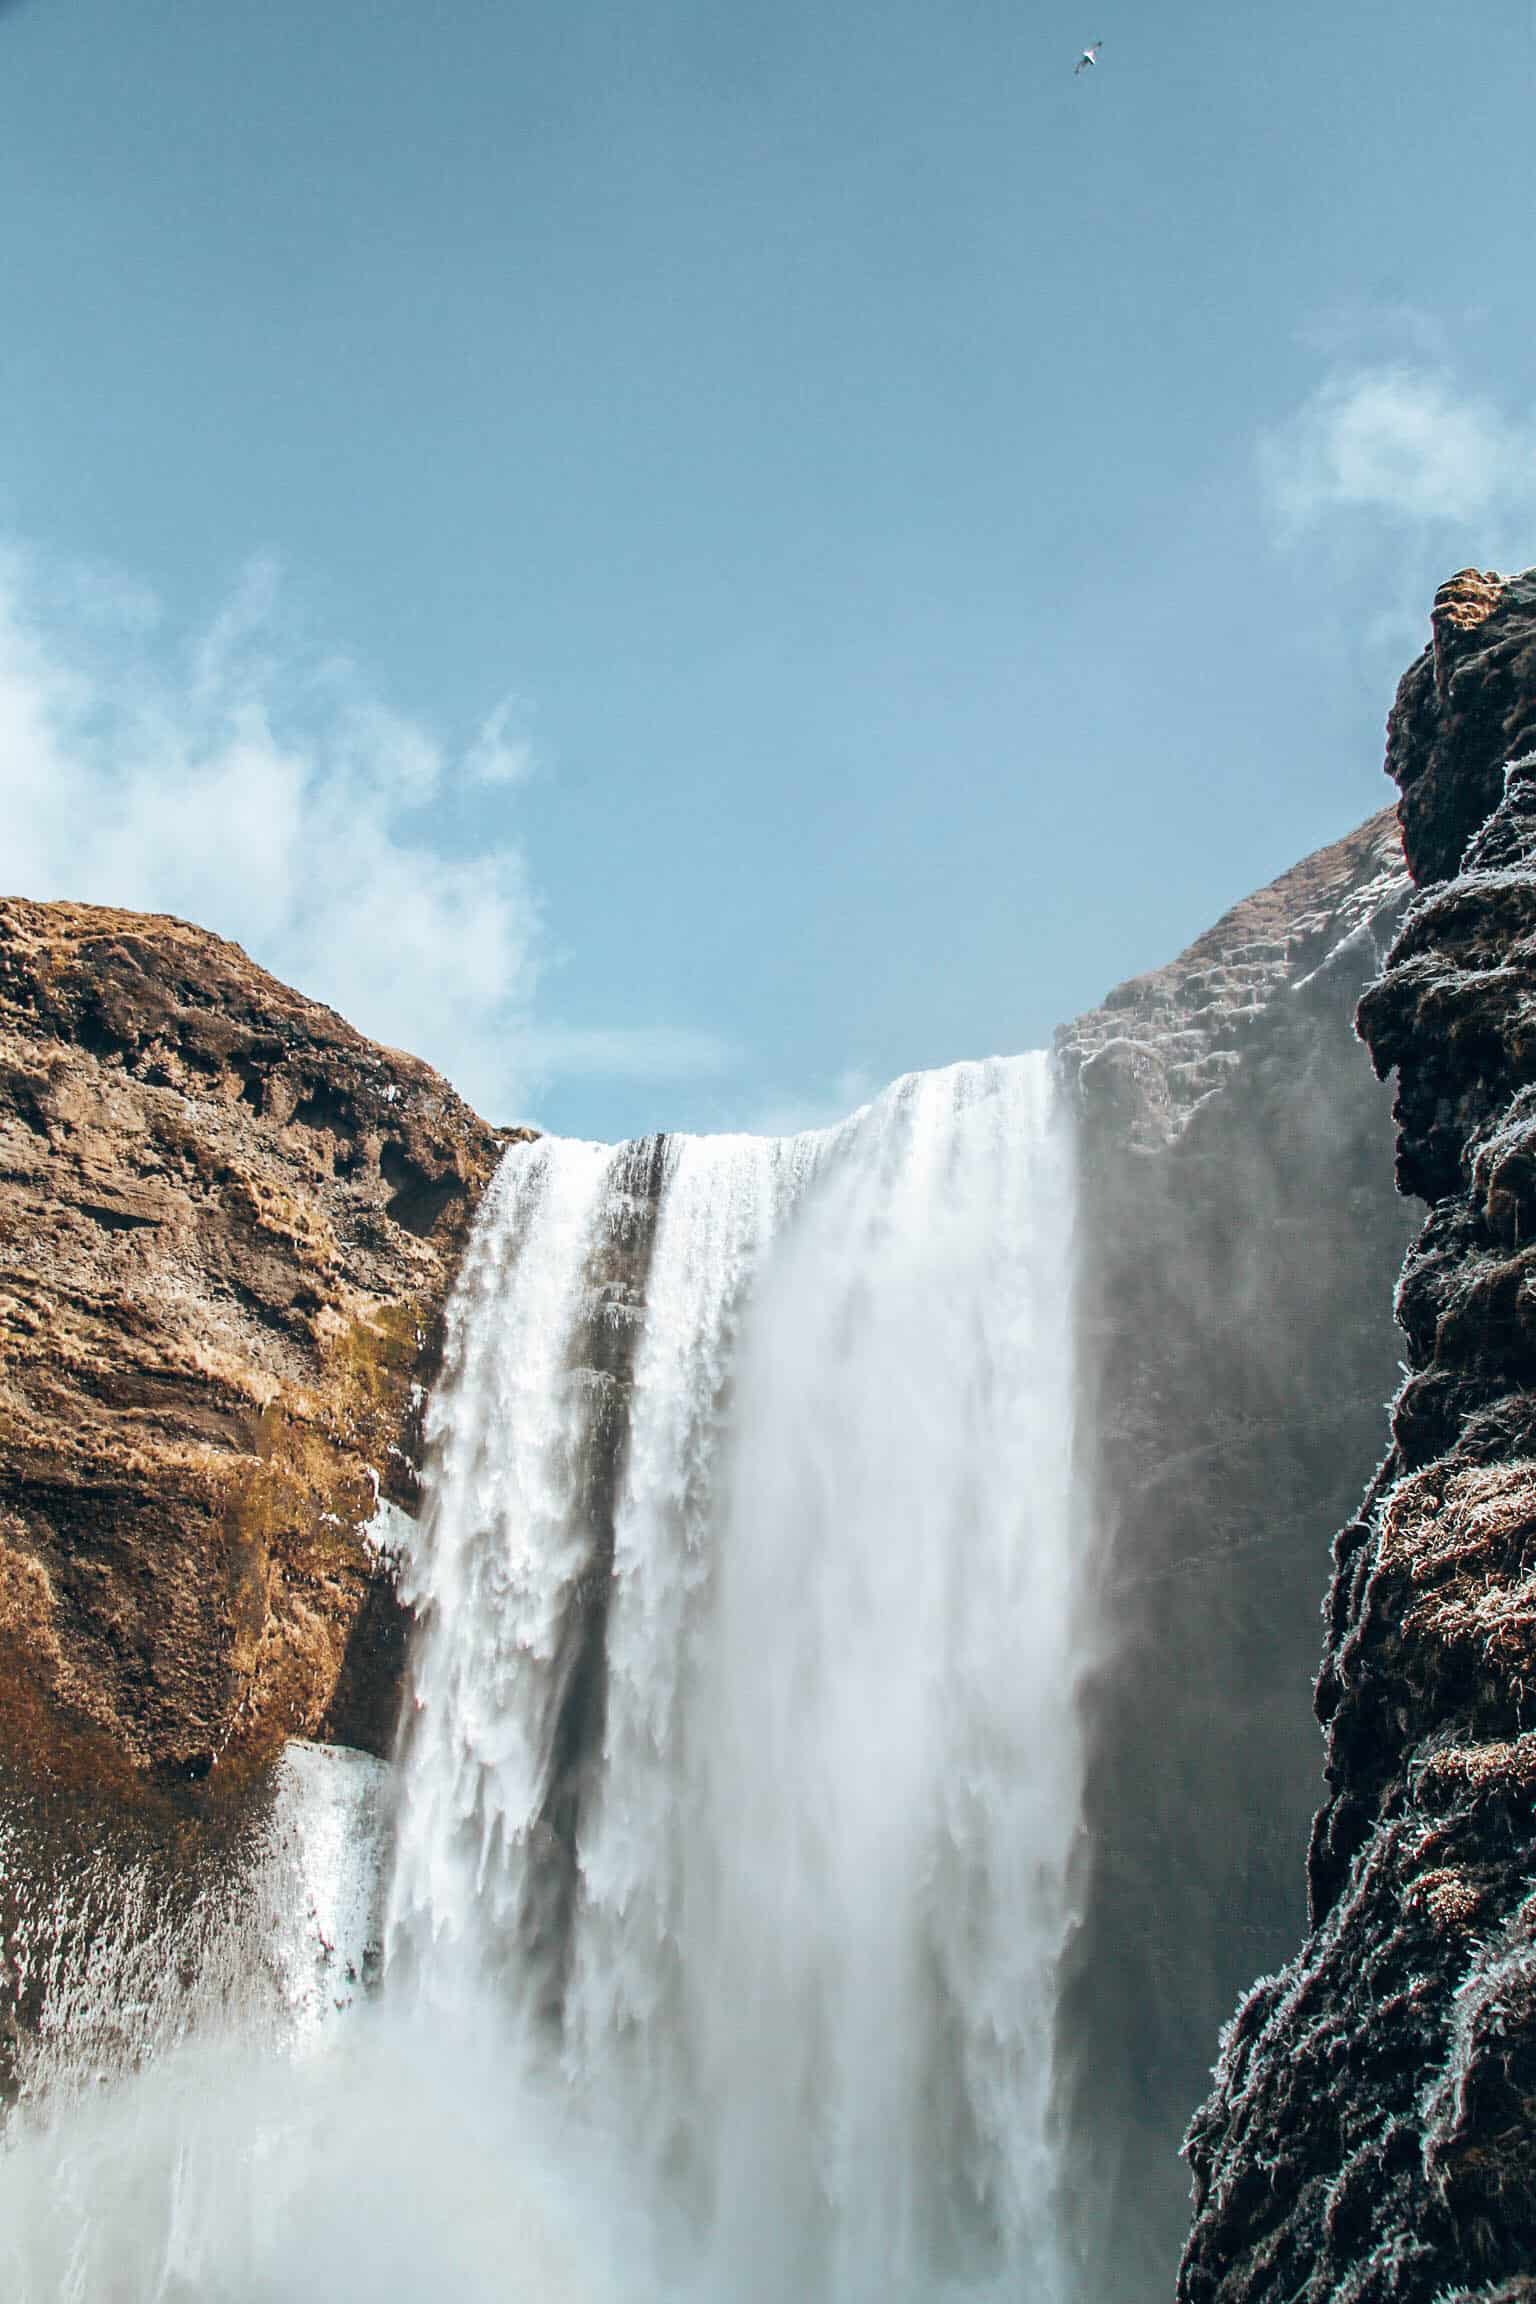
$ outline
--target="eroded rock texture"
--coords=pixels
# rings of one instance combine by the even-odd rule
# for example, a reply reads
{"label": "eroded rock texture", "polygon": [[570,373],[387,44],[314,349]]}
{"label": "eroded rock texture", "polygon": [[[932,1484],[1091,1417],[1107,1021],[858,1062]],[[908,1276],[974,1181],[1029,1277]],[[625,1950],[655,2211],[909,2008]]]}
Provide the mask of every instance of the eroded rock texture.
{"label": "eroded rock texture", "polygon": [[1379,1071],[1397,1070],[1398,1181],[1432,1205],[1397,1292],[1410,1371],[1393,1409],[1391,1454],[1338,1541],[1317,1707],[1327,1731],[1327,1798],[1312,1831],[1311,1931],[1298,1958],[1251,1990],[1225,2038],[1214,2091],[1189,2134],[1196,2214],[1178,2289],[1184,2304],[1432,2304],[1444,2298],[1507,2304],[1536,2294],[1536,759],[1515,760],[1536,738],[1536,576],[1504,582],[1469,571],[1436,597],[1433,645],[1405,676],[1390,722],[1388,766],[1401,784],[1408,854],[1421,889],[1359,1019]]}
{"label": "eroded rock texture", "polygon": [[1389,1303],[1413,1222],[1391,1188],[1391,1104],[1353,1030],[1353,1007],[1391,942],[1410,894],[1394,815],[1389,810],[1239,905],[1172,965],[1124,986],[1062,1036],[1062,1057],[1076,1083],[1082,1151],[1080,1291],[1084,1407],[1106,1545],[1105,1650],[1088,1694],[1091,1870],[1068,1982],[1064,2032],[1075,2168],[1084,2172],[1083,2291],[1135,2304],[1169,2296],[1188,2223],[1188,2176],[1178,2154],[1190,2107],[1206,2089],[1216,2029],[1246,1977],[1285,1958],[1305,1920],[1296,1856],[1322,1789],[1311,1695],[1318,1645],[1318,1600],[1331,1534],[1358,1497],[1361,1465],[1381,1456],[1400,1349]]}
{"label": "eroded rock texture", "polygon": [[382,1749],[390,1733],[404,1626],[386,1566],[365,1533],[377,1498],[414,1508],[422,1388],[433,1370],[440,1313],[476,1198],[499,1153],[499,1139],[422,1063],[379,1047],[256,968],[238,948],[176,920],[82,906],[0,902],[0,1766],[122,1787],[238,1774],[293,1732]]}

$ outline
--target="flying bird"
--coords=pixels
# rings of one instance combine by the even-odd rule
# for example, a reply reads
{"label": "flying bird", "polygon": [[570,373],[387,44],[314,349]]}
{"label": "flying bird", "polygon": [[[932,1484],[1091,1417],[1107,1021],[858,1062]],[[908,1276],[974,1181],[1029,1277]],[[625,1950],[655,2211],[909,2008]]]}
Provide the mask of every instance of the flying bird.
{"label": "flying bird", "polygon": [[1101,50],[1105,43],[1103,39],[1098,39],[1084,50],[1074,68],[1075,76],[1096,65]]}

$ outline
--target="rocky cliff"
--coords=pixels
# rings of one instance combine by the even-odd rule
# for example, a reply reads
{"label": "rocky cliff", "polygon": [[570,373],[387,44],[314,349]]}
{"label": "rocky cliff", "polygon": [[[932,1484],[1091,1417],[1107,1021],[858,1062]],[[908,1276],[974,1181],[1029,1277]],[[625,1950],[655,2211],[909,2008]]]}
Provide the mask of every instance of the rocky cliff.
{"label": "rocky cliff", "polygon": [[1536,2292],[1536,757],[1536,576],[1505,581],[1468,571],[1436,596],[1432,645],[1404,678],[1390,721],[1388,767],[1400,785],[1407,860],[1420,889],[1359,1019],[1378,1071],[1397,1073],[1397,1178],[1431,1207],[1397,1291],[1408,1371],[1392,1412],[1392,1451],[1338,1541],[1316,1706],[1327,1731],[1327,1795],[1311,1836],[1311,1928],[1299,1957],[1252,1989],[1224,2038],[1214,2091],[1189,2133],[1196,2215],[1178,2286],[1183,2303],[1511,2304]]}
{"label": "rocky cliff", "polygon": [[[1083,1423],[1102,1510],[1104,1646],[1088,1689],[1090,1861],[1065,1993],[1064,2106],[1091,2181],[1082,2244],[1086,2286],[1130,2304],[1168,2293],[1188,2215],[1178,2142],[1222,2015],[1248,1976],[1284,1961],[1305,1926],[1297,1852],[1321,1791],[1311,1697],[1322,1559],[1382,1445],[1402,1347],[1390,1300],[1414,1218],[1391,1188],[1390,1102],[1353,1031],[1354,1005],[1395,941],[1393,966],[1365,1008],[1379,1064],[1401,1067],[1402,1184],[1436,1204],[1401,1298],[1415,1374],[1398,1404],[1396,1456],[1342,1545],[1325,1702],[1334,1786],[1313,1857],[1320,1934],[1289,1985],[1262,1987],[1228,2042],[1220,2086],[1193,2143],[1202,2214],[1185,2276],[1188,2298],[1334,2295],[1305,2240],[1359,2136],[1367,2157],[1342,2194],[1341,2233],[1387,2185],[1424,2088],[1451,2085],[1425,2045],[1509,2026],[1520,1966],[1512,1870],[1536,1778],[1516,1676],[1523,1603],[1518,1377],[1530,1307],[1521,1239],[1536,1237],[1536,1120],[1514,1094],[1536,967],[1536,865],[1526,867],[1518,777],[1462,875],[1415,908],[1390,812],[1245,901],[1172,965],[1121,989],[1061,1037],[1080,1124]],[[159,1786],[208,1824],[207,1788],[245,1780],[293,1732],[384,1749],[392,1726],[405,1624],[375,1538],[378,1503],[410,1511],[441,1308],[500,1140],[419,1063],[376,1047],[196,928],[124,912],[0,903],[0,1774],[131,1794]],[[1530,594],[1478,578],[1442,597],[1435,649],[1405,682],[1391,728],[1413,869],[1427,885],[1460,822],[1497,801],[1535,689]],[[549,1810],[548,1908],[524,1916],[534,1942],[561,1937],[575,1786],[602,1719],[600,1601],[582,1613]],[[639,1146],[633,1222],[600,1272],[581,1363],[623,1392],[624,1306],[643,1282],[651,1200]],[[1376,1852],[1408,1784],[1474,1834],[1436,1842],[1400,1899],[1403,1954],[1382,1918],[1398,1876]],[[1518,2069],[1466,2049],[1481,2104],[1446,2185],[1513,2183],[1486,2122],[1521,2117]],[[610,1418],[583,1472],[598,1523],[615,1477]],[[1319,2032],[1309,2069],[1291,1985],[1316,1976]],[[1378,2088],[1354,2073],[1355,2043],[1398,2077]],[[1434,2287],[1338,2289],[1338,2294],[1429,2297]],[[1462,1952],[1483,1983],[1455,1998]],[[1471,1706],[1447,1741],[1439,1705]],[[1431,2278],[1455,2256],[1431,2237]]]}
{"label": "rocky cliff", "polygon": [[1389,1306],[1412,1220],[1392,1190],[1390,1103],[1353,1031],[1354,1004],[1390,944],[1410,893],[1396,823],[1389,810],[1236,907],[1173,964],[1120,988],[1061,1036],[1061,1057],[1076,1091],[1082,1157],[1079,1278],[1082,1426],[1104,1534],[1104,1651],[1088,1691],[1090,1870],[1068,1981],[1063,2041],[1076,2166],[1086,2171],[1082,2288],[1136,2304],[1169,2295],[1188,2222],[1188,2182],[1178,2151],[1191,2107],[1206,2087],[1215,2029],[1247,1976],[1286,1957],[1305,1919],[1295,1855],[1322,1790],[1311,1694],[1318,1644],[1318,1599],[1332,1533],[1359,1493],[1360,1467],[1381,1455],[1400,1348]]}
{"label": "rocky cliff", "polygon": [[476,1197],[498,1158],[499,1140],[424,1064],[376,1045],[256,968],[237,947],[176,920],[82,906],[0,901],[0,1769],[118,1789],[239,1775],[293,1732],[383,1749],[391,1732],[404,1624],[377,1541],[378,1503],[414,1508],[423,1389],[433,1373],[440,1315]]}

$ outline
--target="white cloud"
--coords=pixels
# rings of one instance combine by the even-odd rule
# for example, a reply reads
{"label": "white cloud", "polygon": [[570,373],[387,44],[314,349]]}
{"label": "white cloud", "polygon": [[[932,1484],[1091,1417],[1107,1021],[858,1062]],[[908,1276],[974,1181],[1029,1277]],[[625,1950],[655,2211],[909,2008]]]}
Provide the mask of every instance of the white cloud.
{"label": "white cloud", "polygon": [[256,560],[203,627],[176,636],[152,592],[108,569],[54,565],[33,551],[0,544],[0,893],[88,901],[177,914],[241,943],[258,962],[377,1038],[427,1058],[492,1119],[519,1119],[558,1076],[677,1081],[729,1072],[738,1054],[714,1035],[677,1025],[619,1028],[539,1024],[532,1010],[544,949],[542,910],[518,842],[502,833],[466,851],[444,845],[438,827],[466,799],[480,827],[533,768],[515,698],[498,703],[461,754],[379,698],[347,658],[317,651],[289,615],[277,566]]}
{"label": "white cloud", "polygon": [[518,1030],[535,982],[540,914],[518,846],[504,839],[469,857],[433,847],[421,816],[474,771],[420,727],[382,704],[343,661],[316,659],[282,632],[277,571],[259,562],[201,632],[145,650],[162,619],[140,586],[114,587],[98,573],[59,579],[14,547],[0,556],[0,886],[5,892],[102,902],[175,913],[240,941],[257,960],[377,1037],[427,1056],[480,1108],[511,1116],[527,1094],[531,1070],[518,1049]]}
{"label": "white cloud", "polygon": [[1260,463],[1267,499],[1282,534],[1292,539],[1339,515],[1354,515],[1414,528],[1476,527],[1510,540],[1529,529],[1536,506],[1536,422],[1510,415],[1488,399],[1460,391],[1446,371],[1421,366],[1377,364],[1340,371],[1326,379],[1291,418],[1260,441]]}

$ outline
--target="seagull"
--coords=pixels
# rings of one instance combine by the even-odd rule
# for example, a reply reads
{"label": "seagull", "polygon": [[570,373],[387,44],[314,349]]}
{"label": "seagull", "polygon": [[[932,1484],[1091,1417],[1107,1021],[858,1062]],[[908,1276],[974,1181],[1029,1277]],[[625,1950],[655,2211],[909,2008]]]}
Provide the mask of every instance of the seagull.
{"label": "seagull", "polygon": [[1086,69],[1095,66],[1098,60],[1099,53],[1105,43],[1103,39],[1098,39],[1084,50],[1074,69],[1074,76],[1081,74]]}

